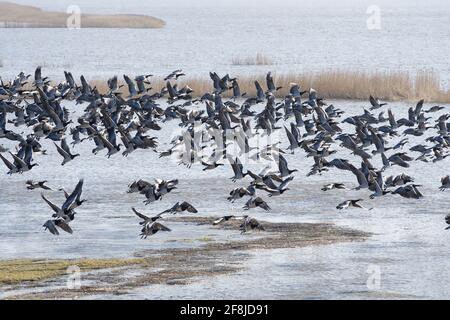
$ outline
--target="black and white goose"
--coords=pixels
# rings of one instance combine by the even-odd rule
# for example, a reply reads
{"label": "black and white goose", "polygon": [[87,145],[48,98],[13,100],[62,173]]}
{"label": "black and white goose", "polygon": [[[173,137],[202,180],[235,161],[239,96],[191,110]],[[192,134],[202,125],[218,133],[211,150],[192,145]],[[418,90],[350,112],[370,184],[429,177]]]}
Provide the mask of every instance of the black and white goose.
{"label": "black and white goose", "polygon": [[170,213],[174,214],[184,212],[186,211],[192,213],[198,213],[198,211],[194,206],[189,203],[185,201],[182,202],[178,202],[171,208],[162,212],[161,214],[166,213]]}
{"label": "black and white goose", "polygon": [[63,162],[60,164],[63,166],[67,163],[71,161],[77,157],[81,155],[79,154],[72,154],[68,145],[65,138],[61,140],[61,146],[59,146],[54,142],[55,145],[59,154],[63,157]]}
{"label": "black and white goose", "polygon": [[441,179],[441,187],[439,188],[441,191],[445,191],[446,189],[450,188],[450,176],[448,175],[442,178]]}
{"label": "black and white goose", "polygon": [[28,190],[32,190],[40,188],[46,190],[52,190],[52,189],[44,184],[47,183],[47,180],[35,182],[32,180],[27,180],[26,182],[27,188]]}
{"label": "black and white goose", "polygon": [[363,199],[358,199],[356,200],[347,200],[339,204],[336,208],[340,210],[342,210],[350,208],[350,207],[364,209],[369,210],[371,210],[364,207],[358,202],[363,201]]}
{"label": "black and white goose", "polygon": [[235,160],[229,159],[230,163],[234,173],[234,176],[231,178],[230,179],[234,182],[243,178],[248,175],[248,172],[244,173],[243,170],[243,166],[238,157]]}
{"label": "black and white goose", "polygon": [[230,196],[226,199],[234,204],[235,200],[240,199],[247,195],[250,196],[254,196],[256,191],[254,186],[252,185],[248,187],[242,187],[233,189],[230,193]]}
{"label": "black and white goose", "polygon": [[328,191],[336,189],[346,189],[345,185],[342,183],[332,183],[330,184],[324,185],[321,190],[324,191]]}
{"label": "black and white goose", "polygon": [[51,219],[46,221],[43,226],[45,230],[49,230],[53,235],[60,235],[57,231],[56,226],[67,232],[72,234],[72,230],[68,224],[74,220],[76,212],[74,210],[74,205],[81,196],[82,191],[83,179],[81,179],[78,183],[73,192],[68,196],[66,200],[61,207],[57,206],[45,197],[44,194],[41,194],[42,199],[47,203],[54,212]]}
{"label": "black and white goose", "polygon": [[257,208],[257,207],[261,208],[266,211],[270,211],[271,210],[270,206],[261,198],[259,197],[249,199],[243,208],[246,210],[248,210],[252,208]]}
{"label": "black and white goose", "polygon": [[139,212],[133,207],[132,206],[132,210],[139,218],[143,219],[142,220],[139,224],[144,226],[152,223],[156,221],[161,218],[162,213],[160,213],[155,216],[151,217],[149,217]]}
{"label": "black and white goose", "polygon": [[247,218],[247,216],[243,216],[227,215],[228,216],[224,216],[217,219],[213,222],[213,225],[218,225],[231,220],[243,220]]}
{"label": "black and white goose", "polygon": [[141,236],[141,239],[145,239],[149,236],[151,236],[155,234],[160,231],[170,232],[172,230],[158,222],[155,222],[151,224],[147,224],[142,228],[140,236]]}
{"label": "black and white goose", "polygon": [[243,234],[251,230],[265,231],[265,229],[261,223],[257,220],[255,218],[247,217],[246,217],[243,224],[240,226],[241,234]]}

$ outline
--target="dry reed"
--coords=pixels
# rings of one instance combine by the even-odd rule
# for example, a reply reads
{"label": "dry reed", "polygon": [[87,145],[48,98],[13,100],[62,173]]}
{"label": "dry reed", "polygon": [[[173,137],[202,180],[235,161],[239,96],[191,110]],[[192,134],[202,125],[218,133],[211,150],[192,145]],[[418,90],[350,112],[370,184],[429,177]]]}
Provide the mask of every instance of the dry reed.
{"label": "dry reed", "polygon": [[[275,85],[283,87],[275,95],[280,98],[286,96],[292,83],[298,83],[304,91],[312,87],[319,92],[319,96],[329,99],[367,100],[370,95],[376,96],[383,100],[392,101],[414,101],[422,98],[429,102],[445,102],[450,103],[450,90],[441,88],[439,75],[431,71],[419,72],[413,75],[407,72],[374,72],[330,70],[321,72],[304,73],[274,74]],[[194,96],[198,97],[207,92],[212,92],[212,81],[208,78],[192,77],[194,78],[180,78],[177,82],[179,89],[187,84],[194,90]],[[256,92],[254,83],[256,79],[265,89],[265,74],[253,76],[247,75],[243,76],[231,75],[237,78],[242,93],[246,92],[248,96],[253,96]],[[106,80],[95,79],[89,82],[104,94],[108,91]],[[153,92],[164,87],[167,83],[161,78],[151,78]],[[228,91],[224,96],[230,96],[232,91]],[[121,90],[127,90],[125,85]]]}

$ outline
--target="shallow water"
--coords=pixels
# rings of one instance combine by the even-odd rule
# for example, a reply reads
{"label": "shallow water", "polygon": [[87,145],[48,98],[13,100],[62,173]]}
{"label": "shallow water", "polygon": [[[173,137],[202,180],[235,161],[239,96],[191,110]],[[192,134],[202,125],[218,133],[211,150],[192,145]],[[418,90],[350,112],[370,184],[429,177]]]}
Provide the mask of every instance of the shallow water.
{"label": "shallow water", "polygon": [[[83,74],[89,79],[126,74],[145,74],[166,75],[174,69],[181,68],[192,76],[208,77],[208,71],[235,74],[265,74],[269,69],[278,73],[312,71],[334,69],[375,71],[380,70],[405,71],[434,70],[441,74],[444,85],[448,85],[450,78],[450,58],[444,49],[450,48],[450,31],[448,24],[450,5],[445,1],[394,1],[380,0],[376,2],[381,11],[381,30],[368,30],[366,22],[369,16],[366,11],[373,2],[356,0],[338,1],[278,1],[275,6],[268,1],[258,2],[227,1],[216,6],[207,1],[169,1],[163,5],[152,1],[109,1],[65,0],[56,2],[47,0],[35,1],[23,0],[19,3],[38,5],[46,9],[65,11],[69,5],[78,5],[83,12],[118,13],[136,13],[149,14],[164,19],[167,23],[166,28],[141,30],[95,29],[67,30],[63,29],[0,29],[0,58],[4,65],[0,70],[0,75],[7,78],[14,76],[20,69],[31,73],[38,64],[43,66],[45,76],[63,78],[63,70],[72,70],[77,77]],[[275,62],[270,66],[237,66],[232,64],[233,57],[243,58],[254,57],[259,51]]]}
{"label": "shallow water", "polygon": [[[295,155],[286,155],[289,166],[298,170],[288,192],[281,197],[271,198],[262,195],[273,209],[269,214],[254,208],[249,213],[258,219],[276,222],[327,222],[368,232],[373,234],[367,241],[305,248],[250,251],[251,258],[243,260],[244,269],[235,274],[200,280],[185,286],[155,285],[134,290],[124,298],[304,298],[308,299],[329,298],[450,298],[450,287],[446,280],[450,275],[450,232],[444,230],[450,192],[439,192],[440,178],[448,173],[449,159],[434,163],[413,162],[410,168],[390,167],[383,176],[405,173],[414,177],[416,183],[423,185],[424,199],[410,200],[390,195],[374,200],[368,200],[371,192],[349,190],[326,192],[320,191],[321,185],[332,182],[344,182],[349,188],[356,187],[356,179],[351,174],[333,169],[320,176],[306,177],[313,160],[304,156],[304,151],[296,151]],[[146,240],[140,240],[138,221],[130,209],[133,205],[145,213],[158,213],[172,206],[176,202],[185,200],[193,204],[202,216],[219,216],[230,213],[239,214],[245,201],[241,200],[231,205],[226,199],[230,190],[238,186],[245,186],[249,180],[234,183],[227,179],[233,175],[230,166],[217,168],[212,175],[195,165],[190,169],[180,166],[173,160],[159,159],[154,152],[142,150],[132,153],[127,159],[118,154],[109,159],[103,156],[104,152],[96,156],[92,155],[93,142],[85,142],[74,148],[81,156],[63,167],[54,146],[47,141],[42,143],[48,150],[49,156],[36,155],[35,160],[41,165],[22,175],[6,176],[6,167],[1,166],[0,201],[0,259],[26,258],[128,257],[149,249],[190,247],[204,244],[204,237],[217,237],[225,241],[243,239],[239,232],[216,230],[207,226],[199,226],[167,220],[163,223],[174,230],[170,233],[160,233]],[[50,208],[40,199],[40,190],[28,191],[25,187],[25,179],[48,180],[48,186],[72,189],[80,177],[86,179],[82,194],[89,201],[78,209],[78,214],[72,225],[75,234],[55,237],[39,228],[50,215]],[[150,181],[154,178],[179,179],[178,189],[165,196],[162,201],[144,207],[142,195],[126,193],[128,183],[141,178]],[[374,210],[336,210],[335,206],[342,201],[350,198],[365,198],[364,205]],[[165,124],[164,129],[156,134],[160,137],[160,150],[164,149],[177,130],[177,120]],[[335,101],[334,105],[346,111],[345,116],[362,113],[361,102]],[[370,270],[380,270],[380,289],[368,289],[366,284]],[[391,103],[396,119],[407,116],[407,104]],[[56,191],[45,191],[46,196],[57,203],[62,202],[63,195]],[[436,131],[431,128],[424,137],[409,137],[411,147]],[[356,165],[355,158],[344,151],[335,156],[351,159]],[[371,162],[378,168],[382,163],[377,155]],[[264,281],[251,281],[253,276],[264,274]],[[447,105],[445,110],[433,115],[434,119],[450,109]],[[391,139],[390,145],[394,145],[400,138]]]}

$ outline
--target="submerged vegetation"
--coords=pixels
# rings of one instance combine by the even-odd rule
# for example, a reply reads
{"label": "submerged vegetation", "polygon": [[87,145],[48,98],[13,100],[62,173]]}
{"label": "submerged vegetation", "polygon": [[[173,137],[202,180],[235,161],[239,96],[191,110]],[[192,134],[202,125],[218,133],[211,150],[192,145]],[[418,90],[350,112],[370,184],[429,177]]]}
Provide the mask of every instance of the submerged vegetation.
{"label": "submerged vegetation", "polygon": [[[438,73],[431,71],[424,71],[413,74],[406,72],[372,72],[341,70],[327,70],[329,71],[297,73],[274,74],[274,79],[277,86],[283,87],[273,94],[280,98],[286,96],[292,83],[298,83],[303,90],[313,88],[319,92],[321,96],[327,99],[344,99],[367,100],[370,95],[378,97],[383,100],[394,101],[404,100],[413,101],[424,99],[430,102],[450,103],[450,90],[441,88],[441,81]],[[197,96],[212,90],[212,83],[209,77],[194,77],[192,78],[182,78],[177,82],[180,88],[186,84],[194,90],[193,95]],[[265,84],[265,74],[257,75],[245,75],[241,76],[234,74],[230,75],[237,78],[242,92],[246,92],[247,96],[256,95],[255,80]],[[101,92],[108,92],[107,80],[96,80],[90,82]],[[167,82],[160,78],[154,77],[152,81],[153,90],[159,90],[165,86]],[[225,92],[224,96],[231,95],[233,92]],[[126,91],[126,86],[121,89]]]}

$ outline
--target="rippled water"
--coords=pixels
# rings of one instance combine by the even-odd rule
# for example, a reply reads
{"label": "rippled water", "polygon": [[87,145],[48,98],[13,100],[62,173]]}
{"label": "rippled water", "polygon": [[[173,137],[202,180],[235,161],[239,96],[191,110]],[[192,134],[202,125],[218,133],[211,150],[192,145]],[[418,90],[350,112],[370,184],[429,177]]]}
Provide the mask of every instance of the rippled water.
{"label": "rippled water", "polygon": [[[396,167],[386,169],[385,176],[403,172],[415,177],[417,183],[423,185],[424,199],[410,200],[390,195],[374,200],[368,200],[369,191],[335,191],[325,193],[319,190],[323,184],[337,181],[346,183],[350,187],[356,186],[356,179],[349,173],[333,170],[320,176],[305,177],[313,161],[298,150],[295,155],[287,155],[289,165],[299,170],[289,192],[280,197],[267,199],[272,210],[269,214],[253,208],[251,215],[261,220],[281,222],[329,222],[375,234],[364,242],[316,246],[308,248],[251,251],[249,259],[243,260],[244,269],[235,274],[200,280],[184,287],[160,285],[137,289],[123,297],[134,298],[339,298],[450,298],[450,287],[446,280],[450,275],[450,232],[445,231],[444,215],[448,213],[449,192],[439,192],[440,178],[449,173],[449,159],[434,164],[415,162],[407,170]],[[48,156],[35,156],[40,166],[22,175],[5,176],[6,168],[2,166],[0,190],[0,259],[31,257],[49,257],[56,258],[129,256],[146,249],[180,247],[200,245],[202,237],[217,236],[222,239],[236,240],[244,237],[237,232],[217,230],[206,227],[166,221],[174,232],[158,234],[143,242],[138,237],[137,219],[129,208],[135,206],[148,213],[157,213],[170,207],[179,200],[187,200],[196,206],[200,215],[213,216],[240,212],[244,199],[232,205],[225,200],[231,189],[247,182],[233,184],[228,178],[233,175],[230,166],[215,169],[214,174],[202,172],[200,167],[194,166],[189,170],[171,161],[160,159],[151,151],[136,151],[127,158],[117,155],[109,159],[91,154],[92,141],[74,147],[82,156],[63,167],[59,165],[62,159],[47,140],[43,145],[50,151]],[[50,215],[50,210],[40,197],[40,191],[26,191],[24,183],[28,178],[49,180],[49,186],[72,188],[82,176],[85,180],[84,195],[89,201],[78,210],[77,218],[72,224],[74,234],[54,237],[39,228]],[[149,180],[153,178],[180,179],[178,189],[165,196],[162,201],[143,207],[141,195],[126,193],[127,183],[140,178]],[[372,211],[356,210],[339,211],[334,208],[340,201],[352,198],[364,198],[365,207],[374,207]],[[164,149],[177,127],[177,122],[167,123],[159,134],[161,144],[159,150]],[[345,110],[347,115],[362,113],[361,102],[336,101],[334,105]],[[366,282],[373,267],[381,271],[381,286],[379,290],[368,290]],[[407,116],[408,105],[397,103],[391,105],[397,119]],[[48,197],[57,202],[62,200],[62,193],[46,191]],[[410,137],[410,146],[423,141],[425,137]],[[250,281],[257,275],[264,275],[264,281]],[[378,156],[373,159],[373,165],[380,167],[381,162]],[[344,151],[337,156],[356,160]],[[392,145],[401,138],[391,140]],[[436,132],[430,129],[427,135]]]}
{"label": "rippled water", "polygon": [[[273,71],[279,72],[321,70],[332,68],[373,70],[437,70],[447,84],[450,77],[450,58],[445,49],[450,47],[448,20],[450,7],[446,1],[377,1],[382,11],[382,29],[370,32],[366,27],[368,1],[305,1],[273,6],[266,3],[238,8],[234,0],[224,7],[203,6],[171,2],[168,6],[139,1],[95,1],[80,0],[75,2],[86,12],[124,13],[144,13],[165,19],[167,27],[157,30],[120,30],[0,29],[0,76],[8,78],[23,70],[31,73],[38,64],[43,65],[45,75],[60,78],[65,68],[93,79],[122,73],[137,74],[148,73],[166,74],[176,68],[183,68],[188,74],[206,76],[209,71],[238,74]],[[375,207],[372,211],[350,210],[339,212],[334,208],[342,200],[355,197],[368,199],[369,191],[341,191],[322,193],[322,184],[339,181],[355,187],[356,179],[347,173],[333,170],[320,176],[305,177],[313,161],[299,152],[287,156],[290,166],[299,170],[289,192],[282,197],[269,200],[272,212],[252,211],[252,215],[262,220],[288,222],[329,222],[374,233],[367,241],[306,248],[251,251],[249,259],[243,261],[244,268],[235,274],[200,280],[185,286],[156,285],[131,291],[127,298],[389,298],[450,298],[449,276],[450,232],[445,231],[444,215],[448,213],[449,192],[439,193],[440,178],[449,173],[449,159],[433,164],[417,162],[407,169],[388,168],[385,176],[404,172],[415,177],[418,183],[423,185],[423,200],[411,200],[390,196],[366,202],[366,206]],[[149,151],[136,151],[127,158],[117,155],[110,159],[91,154],[92,144],[84,143],[74,149],[83,155],[62,168],[53,145],[47,141],[43,144],[49,151],[49,156],[35,156],[40,166],[22,175],[6,176],[4,166],[0,163],[0,259],[25,258],[127,257],[149,248],[167,248],[202,245],[200,238],[211,235],[232,240],[243,239],[238,233],[167,221],[173,232],[158,234],[145,242],[138,239],[137,219],[129,209],[132,205],[148,213],[157,213],[170,207],[179,200],[189,201],[205,216],[239,213],[244,201],[231,205],[226,200],[229,191],[236,186],[228,178],[232,176],[230,166],[216,169],[213,176],[194,166],[190,171]],[[26,179],[49,180],[49,186],[71,189],[82,176],[85,180],[84,195],[89,201],[80,208],[73,224],[74,234],[54,237],[39,228],[50,215],[50,210],[40,197],[40,191],[27,191],[24,184]],[[127,183],[140,178],[180,179],[179,187],[160,201],[144,208],[141,195],[126,193]],[[231,58],[252,56],[260,51],[276,62],[274,66],[233,66]],[[75,1],[45,1],[19,1],[48,9],[63,10]],[[379,290],[368,290],[366,283],[370,268],[381,268],[381,286]],[[159,134],[162,145],[158,149],[164,149],[177,126],[172,121]],[[361,102],[338,101],[334,103],[350,114],[361,112]],[[407,105],[399,103],[392,107],[398,119],[407,115]],[[58,203],[64,199],[60,192],[45,191],[49,198]],[[411,146],[424,139],[411,137]],[[264,275],[264,280],[253,281],[255,275]],[[372,162],[380,167],[379,157]]]}
{"label": "rippled water", "polygon": [[[136,74],[151,73],[164,76],[176,68],[182,68],[190,75],[207,77],[212,70],[222,73],[243,74],[266,73],[268,69],[280,73],[324,70],[328,69],[387,70],[415,71],[432,69],[440,73],[444,84],[450,80],[450,59],[445,49],[450,47],[450,31],[448,24],[450,5],[445,1],[394,1],[380,0],[375,2],[381,9],[381,30],[368,30],[366,21],[369,16],[366,11],[373,1],[303,1],[253,2],[253,6],[237,1],[215,5],[208,1],[171,1],[162,3],[153,1],[109,1],[65,0],[56,2],[47,0],[35,1],[18,1],[64,12],[69,5],[79,5],[83,12],[118,13],[140,13],[153,15],[167,21],[166,28],[141,30],[99,29],[66,30],[62,29],[0,29],[0,57],[4,65],[0,70],[1,76],[13,76],[21,69],[31,73],[37,65],[43,65],[45,74],[54,77],[63,77],[63,70],[70,69],[76,75],[84,74],[89,78],[103,78],[121,73]],[[232,64],[232,57],[246,58],[254,56],[259,51],[275,62],[274,66],[236,66]]]}

